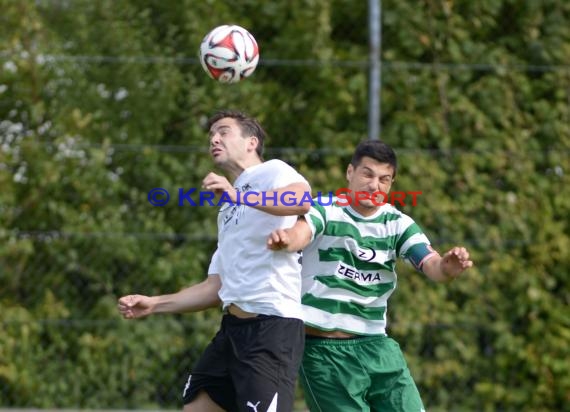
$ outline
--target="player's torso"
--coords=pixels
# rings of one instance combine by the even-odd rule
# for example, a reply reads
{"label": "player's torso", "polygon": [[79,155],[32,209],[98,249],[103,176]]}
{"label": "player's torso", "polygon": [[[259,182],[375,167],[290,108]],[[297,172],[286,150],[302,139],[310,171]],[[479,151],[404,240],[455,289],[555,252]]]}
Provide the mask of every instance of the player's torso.
{"label": "player's torso", "polygon": [[401,228],[399,220],[402,214],[389,208],[368,220],[345,207],[327,206],[323,232],[303,252],[303,283],[302,288],[305,317],[309,324],[326,328],[335,328],[355,333],[373,334],[384,333],[387,302],[397,285],[397,278],[395,270],[397,244]]}

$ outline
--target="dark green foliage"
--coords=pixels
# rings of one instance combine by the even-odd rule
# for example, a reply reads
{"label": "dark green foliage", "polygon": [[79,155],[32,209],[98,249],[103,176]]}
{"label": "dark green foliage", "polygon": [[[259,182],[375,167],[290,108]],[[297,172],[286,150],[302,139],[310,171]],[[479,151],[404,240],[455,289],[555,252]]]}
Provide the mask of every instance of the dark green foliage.
{"label": "dark green foliage", "polygon": [[[345,169],[354,145],[367,135],[367,3],[341,0],[242,2],[129,0],[20,1],[0,0],[0,314],[0,406],[60,408],[179,408],[186,374],[218,327],[219,311],[128,321],[119,318],[115,300],[124,293],[167,294],[204,279],[216,237],[215,207],[178,207],[178,189],[200,188],[201,179],[212,169],[207,151],[206,118],[218,108],[238,108],[257,116],[270,134],[266,158],[279,157],[299,167],[317,191],[329,192],[345,185]],[[469,247],[477,266],[450,285],[433,284],[404,264],[398,265],[400,281],[389,310],[389,331],[402,345],[427,407],[433,411],[561,411],[570,401],[569,343],[570,339],[570,178],[570,2],[552,0],[519,2],[508,0],[441,2],[382,1],[382,138],[396,148],[400,165],[394,191],[422,191],[416,207],[402,207],[420,224],[440,252],[458,243]],[[207,31],[222,23],[237,23],[249,29],[259,41],[262,59],[255,75],[238,85],[222,85],[208,79],[197,62],[197,47]],[[150,188],[167,188],[172,198],[166,207],[152,207],[146,199]]]}

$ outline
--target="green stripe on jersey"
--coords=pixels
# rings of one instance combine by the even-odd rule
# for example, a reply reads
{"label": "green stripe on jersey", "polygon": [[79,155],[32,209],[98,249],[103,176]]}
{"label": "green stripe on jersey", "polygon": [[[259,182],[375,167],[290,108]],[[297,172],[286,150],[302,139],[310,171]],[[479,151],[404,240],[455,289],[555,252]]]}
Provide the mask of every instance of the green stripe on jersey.
{"label": "green stripe on jersey", "polygon": [[326,211],[324,207],[317,201],[313,201],[312,208],[318,212],[322,218],[323,221],[327,220],[326,219]]}
{"label": "green stripe on jersey", "polygon": [[312,223],[315,228],[315,236],[322,233],[324,228],[323,221],[317,217],[313,215],[309,215],[310,218]]}
{"label": "green stripe on jersey", "polygon": [[329,221],[322,235],[337,237],[349,237],[353,239],[362,247],[367,247],[376,250],[388,250],[394,247],[397,237],[396,235],[379,238],[372,236],[362,236],[356,227],[350,223]]}
{"label": "green stripe on jersey", "polygon": [[403,244],[411,237],[416,234],[421,234],[423,233],[420,227],[415,223],[411,224],[406,230],[400,237],[396,245],[396,250],[397,256],[400,256],[400,250]]}
{"label": "green stripe on jersey", "polygon": [[325,275],[321,276],[316,276],[315,279],[329,288],[338,288],[350,291],[364,297],[368,297],[372,296],[379,297],[395,288],[394,282],[384,283],[379,283],[370,285],[360,285],[353,281],[349,280],[340,279],[335,276],[330,276]]}
{"label": "green stripe on jersey", "polygon": [[358,304],[338,301],[333,299],[325,299],[319,298],[311,294],[305,294],[302,299],[302,304],[316,308],[325,311],[329,313],[344,314],[356,316],[369,320],[384,320],[385,307],[366,307]]}
{"label": "green stripe on jersey", "polygon": [[330,249],[323,250],[319,249],[319,262],[329,262],[340,261],[362,271],[367,270],[367,271],[374,270],[386,270],[392,272],[394,268],[395,261],[388,261],[383,264],[376,262],[363,261],[356,258],[350,251],[343,248],[328,248]]}

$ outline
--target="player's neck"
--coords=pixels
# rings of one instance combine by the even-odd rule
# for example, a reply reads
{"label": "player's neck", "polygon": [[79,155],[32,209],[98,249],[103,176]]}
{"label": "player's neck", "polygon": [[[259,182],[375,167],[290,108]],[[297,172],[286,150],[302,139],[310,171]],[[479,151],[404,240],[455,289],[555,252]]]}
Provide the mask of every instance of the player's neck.
{"label": "player's neck", "polygon": [[377,213],[380,208],[378,207],[365,207],[361,205],[351,205],[351,208],[360,215],[367,218],[373,216]]}
{"label": "player's neck", "polygon": [[251,157],[231,164],[225,165],[224,169],[232,176],[233,180],[237,179],[245,170],[253,166],[260,165],[258,164],[264,163],[257,157]]}

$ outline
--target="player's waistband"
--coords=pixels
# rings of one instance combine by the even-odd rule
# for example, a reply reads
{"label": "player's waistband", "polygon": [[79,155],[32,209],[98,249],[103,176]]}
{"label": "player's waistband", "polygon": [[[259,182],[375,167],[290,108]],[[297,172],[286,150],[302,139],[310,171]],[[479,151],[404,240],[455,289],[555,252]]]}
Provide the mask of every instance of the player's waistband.
{"label": "player's waistband", "polygon": [[332,339],[356,339],[367,336],[365,335],[352,334],[338,330],[330,331],[326,331],[318,329],[308,326],[306,326],[305,329],[306,339],[317,339],[321,338]]}
{"label": "player's waistband", "polygon": [[248,312],[243,310],[238,306],[232,303],[225,307],[223,313],[232,315],[241,319],[255,318],[256,317],[260,314]]}

